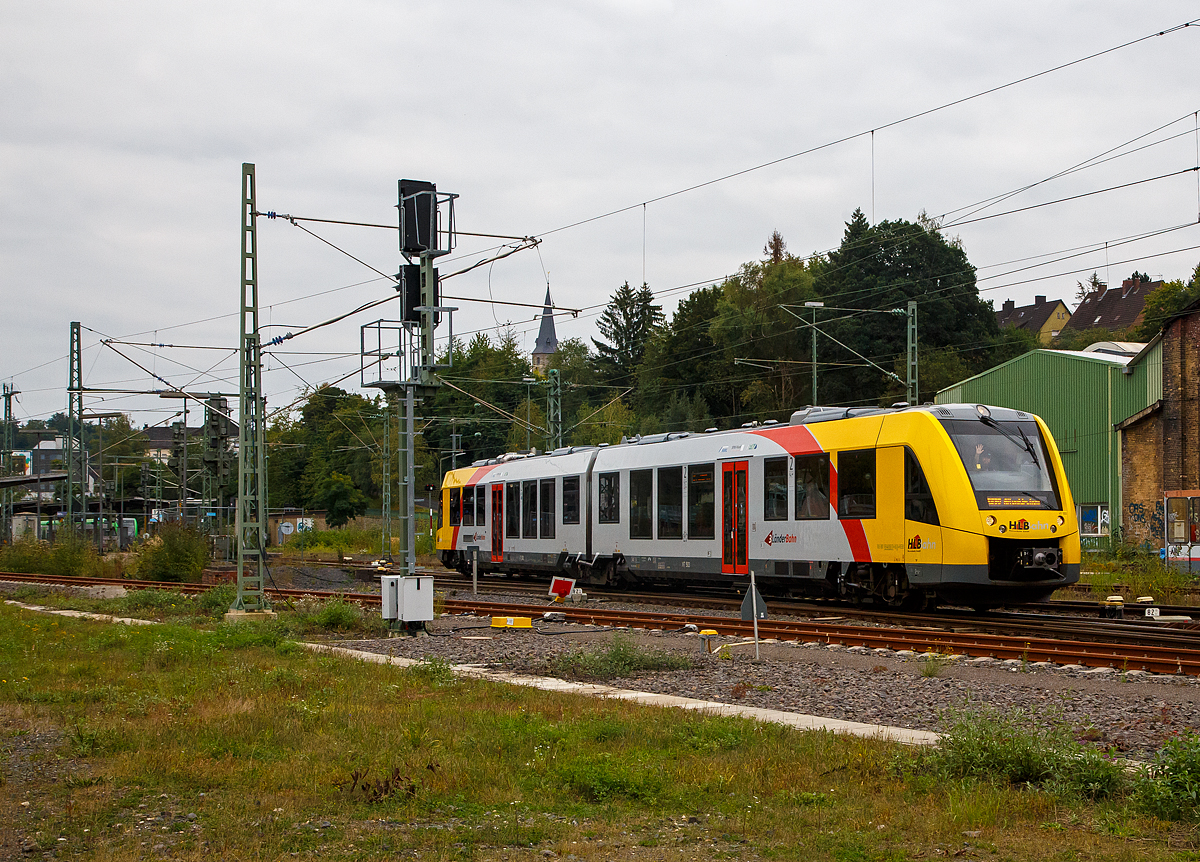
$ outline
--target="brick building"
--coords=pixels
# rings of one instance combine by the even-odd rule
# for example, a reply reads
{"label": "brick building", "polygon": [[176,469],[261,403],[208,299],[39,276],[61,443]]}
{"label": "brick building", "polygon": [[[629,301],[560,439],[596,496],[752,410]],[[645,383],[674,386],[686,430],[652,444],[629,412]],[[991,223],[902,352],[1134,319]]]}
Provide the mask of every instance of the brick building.
{"label": "brick building", "polygon": [[1149,405],[1113,427],[1121,434],[1121,471],[1124,499],[1121,524],[1127,540],[1162,547],[1165,527],[1170,534],[1169,544],[1192,545],[1200,536],[1200,341],[1200,300],[1165,321],[1162,331],[1127,365],[1126,373],[1145,379]]}

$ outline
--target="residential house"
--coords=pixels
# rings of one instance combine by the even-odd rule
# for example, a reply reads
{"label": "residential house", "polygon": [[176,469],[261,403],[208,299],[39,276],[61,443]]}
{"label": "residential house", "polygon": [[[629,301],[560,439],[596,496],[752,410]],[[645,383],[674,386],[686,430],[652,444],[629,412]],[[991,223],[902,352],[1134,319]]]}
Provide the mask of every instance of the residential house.
{"label": "residential house", "polygon": [[1071,317],[1071,312],[1061,298],[1048,301],[1045,295],[1037,295],[1032,305],[1016,307],[1014,300],[1005,300],[1000,310],[995,312],[997,323],[1000,328],[1013,327],[1034,333],[1042,345],[1048,345],[1053,337],[1057,337]]}

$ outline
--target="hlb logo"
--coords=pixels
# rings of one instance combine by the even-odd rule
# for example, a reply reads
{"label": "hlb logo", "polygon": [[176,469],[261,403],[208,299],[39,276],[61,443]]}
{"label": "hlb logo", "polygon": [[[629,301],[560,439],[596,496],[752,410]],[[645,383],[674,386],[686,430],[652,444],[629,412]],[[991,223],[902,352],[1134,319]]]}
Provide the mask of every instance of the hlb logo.
{"label": "hlb logo", "polygon": [[1030,525],[1027,520],[1023,518],[1017,521],[1010,521],[1009,528],[1010,530],[1019,531],[1027,531],[1030,529]]}
{"label": "hlb logo", "polygon": [[917,535],[912,538],[908,544],[908,550],[920,550],[922,546],[921,536]]}

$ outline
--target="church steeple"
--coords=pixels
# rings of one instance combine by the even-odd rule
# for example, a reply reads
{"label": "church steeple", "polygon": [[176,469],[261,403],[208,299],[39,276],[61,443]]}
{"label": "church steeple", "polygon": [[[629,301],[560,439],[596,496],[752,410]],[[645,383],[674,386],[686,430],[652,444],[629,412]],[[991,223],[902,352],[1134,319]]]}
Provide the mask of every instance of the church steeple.
{"label": "church steeple", "polygon": [[552,305],[549,287],[547,288],[539,332],[531,355],[533,366],[541,371],[545,371],[549,364],[550,358],[557,350],[558,344],[555,330]]}

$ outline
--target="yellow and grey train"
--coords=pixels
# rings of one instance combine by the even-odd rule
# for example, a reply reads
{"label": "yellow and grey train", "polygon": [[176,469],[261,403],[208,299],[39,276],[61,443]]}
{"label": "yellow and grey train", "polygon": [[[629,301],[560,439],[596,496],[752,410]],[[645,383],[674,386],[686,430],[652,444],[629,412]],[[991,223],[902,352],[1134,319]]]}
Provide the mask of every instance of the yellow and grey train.
{"label": "yellow and grey train", "polygon": [[1079,579],[1080,545],[1075,509],[1057,448],[1045,424],[1035,415],[1007,408],[960,404],[889,408],[806,408],[793,414],[789,423],[767,422],[730,430],[645,436],[612,446],[570,447],[539,455],[508,455],[447,472],[442,485],[437,546],[443,564],[467,572],[475,561],[481,573],[563,574],[586,584],[661,582],[743,583],[753,569],[757,582],[775,593],[833,597],[898,607],[922,607],[939,602],[986,608],[1009,602],[1038,601]]}

